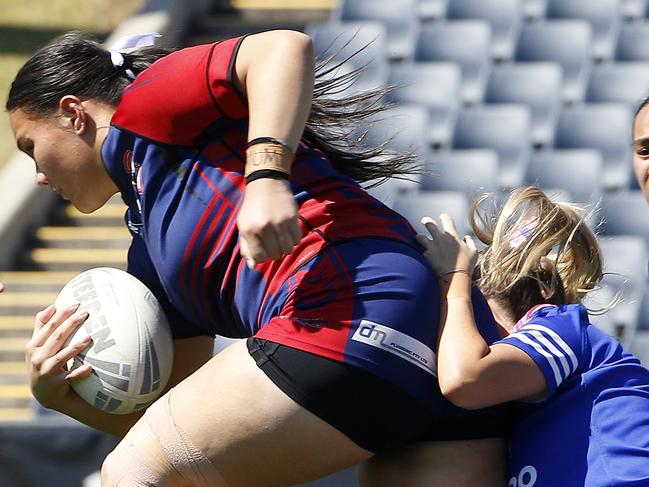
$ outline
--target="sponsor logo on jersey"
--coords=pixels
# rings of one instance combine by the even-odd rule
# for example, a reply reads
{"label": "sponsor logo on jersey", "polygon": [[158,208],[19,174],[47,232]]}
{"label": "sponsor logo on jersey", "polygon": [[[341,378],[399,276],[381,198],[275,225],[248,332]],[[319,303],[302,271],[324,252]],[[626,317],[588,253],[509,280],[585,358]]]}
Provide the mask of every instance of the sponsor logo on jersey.
{"label": "sponsor logo on jersey", "polygon": [[362,320],[352,336],[352,340],[382,349],[386,351],[410,362],[431,374],[436,376],[435,358],[435,354],[432,349],[423,343],[399,331],[381,324],[366,320]]}
{"label": "sponsor logo on jersey", "polygon": [[517,476],[514,476],[510,478],[508,483],[508,487],[531,487],[535,486],[538,477],[536,468],[531,465],[527,465],[521,469]]}

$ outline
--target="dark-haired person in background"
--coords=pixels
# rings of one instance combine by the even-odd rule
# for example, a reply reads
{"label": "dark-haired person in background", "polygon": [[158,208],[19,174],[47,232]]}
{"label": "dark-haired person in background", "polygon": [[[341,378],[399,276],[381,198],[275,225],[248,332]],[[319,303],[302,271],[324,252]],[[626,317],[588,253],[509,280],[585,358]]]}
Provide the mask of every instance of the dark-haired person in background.
{"label": "dark-haired person in background", "polygon": [[[154,292],[168,315],[174,337],[173,388],[142,414],[115,416],[92,408],[72,392],[68,383],[91,374],[89,365],[68,371],[64,364],[88,345],[64,346],[66,339],[86,318],[72,309],[40,311],[27,352],[33,394],[42,404],[110,433],[126,436],[103,464],[101,485],[167,485],[171,482],[216,486],[288,486],[318,478],[411,442],[435,446],[439,461],[427,462],[425,472],[412,473],[411,485],[501,485],[504,478],[502,425],[454,408],[440,394],[436,379],[434,350],[440,311],[430,291],[438,285],[406,220],[367,194],[358,183],[408,175],[409,158],[384,156],[382,149],[357,150],[342,136],[381,108],[367,103],[372,94],[348,99],[325,97],[341,88],[341,81],[326,75],[314,85],[314,62],[310,38],[295,31],[272,31],[171,52],[147,48],[127,54],[110,52],[94,41],[75,33],[64,35],[39,51],[22,67],[13,84],[6,105],[19,148],[35,159],[38,184],[46,185],[86,213],[94,212],[118,191],[128,206],[127,223],[133,237],[127,269]],[[495,322],[478,294],[475,309],[484,311],[480,324],[489,340],[496,339]],[[212,358],[214,335],[246,338]]]}

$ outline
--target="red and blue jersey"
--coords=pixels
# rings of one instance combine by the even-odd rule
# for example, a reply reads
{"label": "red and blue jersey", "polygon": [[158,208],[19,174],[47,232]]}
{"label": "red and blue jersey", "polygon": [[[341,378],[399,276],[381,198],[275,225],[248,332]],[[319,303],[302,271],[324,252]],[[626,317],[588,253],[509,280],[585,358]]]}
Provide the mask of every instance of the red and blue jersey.
{"label": "red and blue jersey", "polygon": [[[366,369],[404,388],[433,407],[446,407],[436,384],[434,352],[439,318],[438,293],[435,276],[421,255],[414,232],[405,219],[369,195],[356,182],[337,171],[323,153],[301,141],[291,171],[291,185],[298,207],[302,238],[290,254],[249,269],[240,255],[236,221],[245,190],[244,169],[248,113],[245,99],[233,83],[234,60],[242,38],[179,50],[153,63],[125,90],[102,148],[103,161],[129,207],[126,219],[133,236],[127,269],[153,290],[167,312],[175,338],[200,335],[246,337],[255,335]],[[496,339],[494,323],[485,311],[485,333]]]}
{"label": "red and blue jersey", "polygon": [[597,328],[589,324],[587,312],[582,305],[544,306],[533,311],[525,324],[501,342],[517,347],[529,355],[545,375],[548,393],[544,401],[532,404],[520,403],[510,445],[510,485],[542,487],[568,486],[575,487],[636,486],[649,485],[649,373],[634,356],[624,351],[618,342]]}

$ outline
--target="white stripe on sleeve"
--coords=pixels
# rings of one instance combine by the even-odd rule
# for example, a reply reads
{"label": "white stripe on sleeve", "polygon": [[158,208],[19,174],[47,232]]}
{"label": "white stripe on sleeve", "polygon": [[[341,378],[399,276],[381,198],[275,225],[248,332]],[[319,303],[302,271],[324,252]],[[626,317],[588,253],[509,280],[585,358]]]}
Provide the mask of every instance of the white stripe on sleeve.
{"label": "white stripe on sleeve", "polygon": [[537,324],[527,324],[523,329],[523,331],[528,329],[537,330],[547,333],[554,341],[564,352],[565,356],[566,356],[571,360],[572,366],[571,371],[575,371],[578,366],[578,360],[576,355],[567,343],[553,330],[547,327]]}
{"label": "white stripe on sleeve", "polygon": [[555,380],[555,385],[558,386],[562,381],[562,377],[557,364],[555,357],[544,349],[542,345],[522,331],[519,331],[509,337],[510,338],[516,338],[522,342],[534,348],[537,352],[545,357],[553,372]]}

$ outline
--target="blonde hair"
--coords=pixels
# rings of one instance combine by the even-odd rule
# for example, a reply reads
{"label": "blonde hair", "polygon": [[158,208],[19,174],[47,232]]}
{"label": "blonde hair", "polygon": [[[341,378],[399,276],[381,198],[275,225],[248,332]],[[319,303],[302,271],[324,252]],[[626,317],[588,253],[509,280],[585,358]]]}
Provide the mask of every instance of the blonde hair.
{"label": "blonde hair", "polygon": [[603,276],[601,253],[596,237],[584,221],[584,209],[571,203],[553,202],[537,187],[529,186],[513,191],[499,212],[490,214],[479,207],[490,198],[486,195],[475,201],[471,209],[470,222],[475,234],[486,246],[480,253],[476,269],[478,286],[486,296],[509,306],[515,318],[519,319],[534,305],[546,303],[555,304],[580,303],[587,293],[595,289]]}

